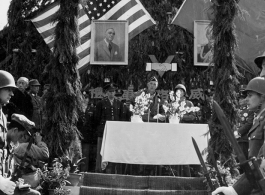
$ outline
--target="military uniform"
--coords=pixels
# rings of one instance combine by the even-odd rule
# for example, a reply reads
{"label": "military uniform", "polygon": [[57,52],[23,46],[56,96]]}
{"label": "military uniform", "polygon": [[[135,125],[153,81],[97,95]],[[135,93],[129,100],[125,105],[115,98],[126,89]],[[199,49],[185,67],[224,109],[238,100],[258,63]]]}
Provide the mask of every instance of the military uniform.
{"label": "military uniform", "polygon": [[248,158],[248,150],[249,146],[248,139],[248,133],[252,126],[253,125],[254,113],[255,112],[251,111],[248,110],[246,105],[242,105],[241,107],[240,105],[239,118],[238,129],[238,133],[240,136],[237,140],[237,141],[241,148],[246,158]]}
{"label": "military uniform", "polygon": [[264,112],[260,115],[256,117],[254,117],[253,124],[253,125],[249,131],[248,135],[249,143],[249,155],[248,153],[249,158],[254,156],[257,157],[260,149],[263,144],[264,140],[265,121],[265,112]]}
{"label": "military uniform", "polygon": [[31,97],[31,99],[33,107],[33,113],[32,120],[35,124],[36,128],[43,128],[41,127],[42,119],[42,104],[41,97],[36,94],[30,93],[29,94]]}
{"label": "military uniform", "polygon": [[7,120],[5,116],[2,111],[1,109],[0,111],[0,118],[1,116],[0,125],[0,175],[2,175],[2,176],[8,172],[8,165],[6,164],[7,156],[7,148],[6,150],[7,144],[6,140],[7,130]]}
{"label": "military uniform", "polygon": [[122,113],[122,109],[123,105],[122,104],[119,100],[115,99],[113,100],[113,104],[111,104],[111,103],[107,97],[106,97],[96,105],[96,111],[95,115],[98,126],[97,127],[97,131],[98,137],[103,137],[103,134],[105,126],[106,121],[120,121],[121,119]]}
{"label": "military uniform", "polygon": [[[122,104],[119,100],[115,99],[114,99],[112,104],[109,99],[106,97],[96,105],[95,120],[96,118],[97,128],[97,134],[98,138],[97,143],[97,153],[96,168],[96,172],[101,172],[101,161],[102,161],[100,153],[102,143],[102,139],[105,127],[106,121],[120,121],[122,117],[122,112],[123,108]],[[110,167],[110,164],[107,166]]]}
{"label": "military uniform", "polygon": [[[248,133],[249,143],[249,157],[255,156],[256,157],[265,157],[264,133],[265,129],[265,109],[264,107],[265,103],[261,101],[261,105],[263,109],[259,112],[257,116],[255,116],[253,121],[253,125],[249,131]],[[233,189],[235,190],[238,195],[248,195],[253,192],[253,188],[247,178],[246,177],[244,173],[243,176],[233,185]],[[245,92],[249,91],[253,91],[259,94],[265,95],[265,78],[261,77],[256,77],[249,82]],[[255,194],[257,193],[256,191]]]}

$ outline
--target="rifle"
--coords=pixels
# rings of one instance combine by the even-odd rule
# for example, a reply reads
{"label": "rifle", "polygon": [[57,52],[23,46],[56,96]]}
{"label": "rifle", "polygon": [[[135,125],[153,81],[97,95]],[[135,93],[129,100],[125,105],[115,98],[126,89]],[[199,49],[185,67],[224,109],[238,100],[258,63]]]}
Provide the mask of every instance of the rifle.
{"label": "rifle", "polygon": [[245,157],[245,156],[237,142],[233,134],[233,131],[227,119],[224,114],[223,110],[222,109],[216,101],[213,101],[213,109],[215,112],[220,122],[223,127],[226,137],[228,138],[232,145],[235,152],[240,163],[239,162],[240,167],[245,171],[246,177],[252,186],[254,190],[256,190],[260,191],[265,195],[265,180],[263,175],[259,167],[261,159],[256,159],[258,158],[254,157],[248,160]]}
{"label": "rifle", "polygon": [[27,157],[28,157],[28,153],[34,141],[34,137],[32,136],[30,136],[30,140],[26,149],[25,153],[21,162],[16,168],[14,172],[12,173],[11,178],[10,180],[14,182],[18,181],[19,177],[20,179],[22,175],[22,170],[25,169],[25,165],[24,167]]}
{"label": "rifle", "polygon": [[[214,184],[211,179],[210,176],[210,174],[211,172],[207,170],[206,166],[203,159],[199,148],[194,138],[192,136],[192,141],[196,152],[202,167],[204,175],[206,179],[211,191],[213,191],[218,187],[220,187],[216,185],[216,183]],[[223,193],[219,193],[219,195],[224,195]]]}

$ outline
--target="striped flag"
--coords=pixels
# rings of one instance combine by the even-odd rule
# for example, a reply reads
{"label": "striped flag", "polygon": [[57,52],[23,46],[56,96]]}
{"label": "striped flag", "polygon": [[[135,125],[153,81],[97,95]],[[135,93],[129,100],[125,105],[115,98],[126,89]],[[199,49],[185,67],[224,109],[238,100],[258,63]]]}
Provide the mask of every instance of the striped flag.
{"label": "striped flag", "polygon": [[[84,68],[90,61],[90,49],[91,29],[90,20],[129,20],[129,40],[135,36],[140,33],[144,30],[155,24],[155,22],[140,2],[139,0],[95,0],[93,1],[88,1],[86,6],[84,8],[81,4],[79,7],[80,8],[78,22],[80,34],[81,42],[80,46],[77,47],[77,53],[80,59],[77,67],[79,70]],[[42,37],[52,51],[54,44],[54,31],[57,23],[53,23],[52,19],[54,15],[60,8],[59,2],[54,2],[38,16],[31,20]]]}

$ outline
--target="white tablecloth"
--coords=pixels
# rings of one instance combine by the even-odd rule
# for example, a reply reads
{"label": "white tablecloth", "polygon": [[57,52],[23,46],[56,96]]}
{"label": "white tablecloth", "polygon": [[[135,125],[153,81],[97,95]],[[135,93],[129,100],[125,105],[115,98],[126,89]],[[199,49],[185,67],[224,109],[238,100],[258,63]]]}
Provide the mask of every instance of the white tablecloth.
{"label": "white tablecloth", "polygon": [[158,123],[143,123],[123,122],[107,121],[105,127],[102,144],[101,153],[103,163],[110,162],[133,164],[167,165],[201,164],[200,163],[194,148],[191,137],[195,139],[201,151],[207,147],[208,141],[208,137],[203,135],[208,131],[208,124],[180,124]]}

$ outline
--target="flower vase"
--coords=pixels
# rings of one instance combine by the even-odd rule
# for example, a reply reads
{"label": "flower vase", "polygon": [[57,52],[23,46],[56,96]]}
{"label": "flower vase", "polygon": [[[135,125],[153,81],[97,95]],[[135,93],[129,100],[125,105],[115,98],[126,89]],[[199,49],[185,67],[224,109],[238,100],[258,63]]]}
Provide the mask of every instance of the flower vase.
{"label": "flower vase", "polygon": [[134,115],[132,116],[131,117],[131,122],[135,122],[140,123],[138,122],[143,122],[142,117],[139,115]]}
{"label": "flower vase", "polygon": [[174,116],[170,116],[169,119],[169,123],[175,124],[179,124],[180,119],[179,118],[177,115],[172,115]]}

